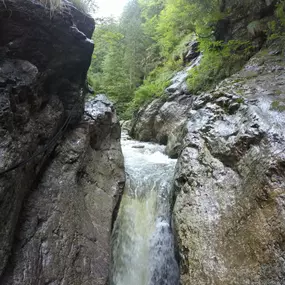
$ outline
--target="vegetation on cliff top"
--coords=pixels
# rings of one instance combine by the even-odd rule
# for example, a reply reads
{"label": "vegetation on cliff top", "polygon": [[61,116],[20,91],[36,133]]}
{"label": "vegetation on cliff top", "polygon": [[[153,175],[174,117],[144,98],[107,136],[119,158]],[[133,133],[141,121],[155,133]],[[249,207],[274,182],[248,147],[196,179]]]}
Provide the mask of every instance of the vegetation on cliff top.
{"label": "vegetation on cliff top", "polygon": [[[252,53],[251,42],[234,40],[225,42],[217,41],[215,31],[217,22],[227,16],[220,8],[222,4],[220,0],[131,0],[126,7],[120,19],[116,20],[111,18],[105,19],[97,25],[94,35],[95,49],[89,75],[89,81],[93,86],[96,93],[105,93],[114,101],[121,116],[125,118],[130,117],[134,110],[156,97],[163,95],[165,88],[169,85],[171,77],[183,67],[182,55],[187,49],[186,44],[190,42],[194,37],[198,39],[203,56],[202,63],[189,73],[188,84],[189,90],[194,93],[209,88],[218,81],[230,75],[239,69]],[[284,0],[278,3],[277,12],[281,19],[284,12]],[[249,31],[256,32],[259,23],[250,23]],[[275,28],[271,35],[276,32],[278,24],[271,22],[271,29]]]}
{"label": "vegetation on cliff top", "polygon": [[[94,1],[92,0],[70,0],[70,2],[72,2],[74,6],[78,8],[80,11],[87,12],[94,9],[95,7]],[[54,11],[61,8],[63,4],[63,1],[61,0],[37,0],[47,7],[52,11]]]}
{"label": "vegetation on cliff top", "polygon": [[94,35],[95,49],[92,63],[89,74],[89,80],[92,84],[96,93],[105,92],[116,104],[119,113],[128,116],[139,106],[157,96],[161,96],[173,74],[182,67],[182,54],[186,48],[185,44],[193,37],[193,33],[197,30],[202,31],[202,26],[214,17],[218,18],[219,0],[190,1],[184,0],[131,0],[127,5],[119,21],[112,19],[106,19],[97,25]]}

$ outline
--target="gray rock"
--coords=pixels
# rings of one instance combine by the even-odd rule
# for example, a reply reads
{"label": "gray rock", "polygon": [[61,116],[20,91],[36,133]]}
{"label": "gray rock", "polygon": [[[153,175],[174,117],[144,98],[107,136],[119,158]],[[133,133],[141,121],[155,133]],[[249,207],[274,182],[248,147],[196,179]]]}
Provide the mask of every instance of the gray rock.
{"label": "gray rock", "polygon": [[145,109],[140,111],[132,128],[131,133],[132,136],[139,140],[146,141],[153,141],[158,143],[167,145],[166,152],[172,157],[176,157],[180,149],[181,143],[179,142],[182,128],[187,117],[187,113],[192,101],[192,97],[190,96],[180,95],[173,98],[174,101],[165,102],[164,99],[157,99]]}
{"label": "gray rock", "polygon": [[285,77],[281,67],[284,65],[284,56],[270,52],[277,49],[273,44],[268,51],[262,50],[249,60],[242,70],[221,82],[215,89],[199,95],[191,96],[176,94],[169,96],[167,101],[157,100],[140,112],[133,129],[138,136],[147,130],[149,139],[158,142],[167,143],[167,154],[178,158],[174,184],[176,195],[174,204],[173,215],[180,256],[181,285],[193,284],[198,285],[238,285],[243,284],[258,285],[285,284],[284,241],[285,217],[284,212],[285,174],[285,111],[274,107],[277,101],[280,107],[285,101],[284,87]]}
{"label": "gray rock", "polygon": [[122,130],[127,132],[128,133],[130,132],[132,127],[132,123],[131,120],[127,120],[125,121],[121,121],[120,123]]}
{"label": "gray rock", "polygon": [[163,99],[156,99],[150,104],[145,108],[140,109],[134,120],[132,124],[131,133],[130,131],[131,136],[139,140],[144,141],[153,141],[154,139],[154,129],[153,131],[154,120],[160,107],[163,105],[164,101]]}
{"label": "gray rock", "polygon": [[124,171],[123,160],[120,143],[120,127],[116,119],[115,113],[110,110],[110,102],[105,98],[98,97],[86,103],[87,111],[97,115],[95,119],[87,118],[77,127],[69,131],[55,150],[53,156],[37,184],[26,198],[20,217],[19,226],[16,233],[17,238],[13,246],[12,262],[8,265],[2,277],[3,284],[52,284],[107,284],[110,255],[110,246],[109,241],[112,225],[113,215],[118,207],[124,184]]}
{"label": "gray rock", "polygon": [[[90,38],[94,29],[94,20],[80,12],[71,5],[64,5],[61,11],[56,11],[52,13],[37,1],[22,1],[6,0],[0,2],[0,13],[1,28],[6,32],[0,34],[0,161],[0,172],[39,153],[35,157],[14,170],[0,175],[0,283],[5,285],[66,284],[106,284],[108,274],[109,254],[109,235],[117,210],[124,181],[123,162],[120,145],[120,128],[112,104],[101,95],[87,104],[89,114],[83,121],[85,80],[94,46]],[[64,128],[67,118],[70,124],[68,129]]]}
{"label": "gray rock", "polygon": [[[79,21],[79,16],[75,17],[70,8],[66,7],[64,11],[54,13],[52,20],[50,12],[40,4],[32,1],[18,1],[6,0],[0,2],[1,16],[0,14],[1,28],[6,31],[0,35],[0,132],[1,136],[0,149],[0,167],[3,171],[18,163],[26,160],[44,148],[50,142],[48,149],[21,167],[4,175],[0,176],[0,267],[0,276],[2,275],[10,254],[16,227],[24,198],[36,182],[52,151],[56,142],[51,143],[52,139],[62,126],[66,118],[70,117],[71,123],[77,123],[83,112],[83,96],[82,92],[86,73],[88,69],[93,48],[93,44],[86,41],[86,35],[83,40],[77,40],[78,31],[69,32],[75,18]],[[94,21],[81,14],[80,18],[85,18],[86,23],[93,31],[94,27]]]}
{"label": "gray rock", "polygon": [[[173,212],[177,236],[181,257],[181,284],[213,285],[236,285],[243,284],[264,285],[285,283],[284,240],[285,220],[284,209],[285,178],[284,174],[285,156],[285,113],[272,110],[271,105],[274,100],[285,100],[283,95],[274,96],[268,94],[268,90],[282,88],[285,78],[282,71],[271,72],[272,66],[279,62],[278,57],[272,58],[261,51],[248,64],[261,58],[264,62],[262,72],[255,77],[246,77],[243,70],[232,77],[220,83],[212,97],[206,94],[196,97],[200,103],[195,105],[195,110],[189,111],[188,121],[184,124],[182,150],[179,157],[175,175],[176,199]],[[233,83],[238,77],[243,79],[243,89],[238,91],[245,97],[237,98]]]}

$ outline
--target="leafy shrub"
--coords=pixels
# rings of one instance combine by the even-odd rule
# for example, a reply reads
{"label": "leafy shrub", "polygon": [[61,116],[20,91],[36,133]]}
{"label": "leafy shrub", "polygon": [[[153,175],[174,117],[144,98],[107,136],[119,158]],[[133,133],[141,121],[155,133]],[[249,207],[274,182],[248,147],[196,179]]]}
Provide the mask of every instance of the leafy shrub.
{"label": "leafy shrub", "polygon": [[252,53],[252,47],[250,43],[246,41],[242,41],[232,40],[227,43],[206,41],[201,41],[201,49],[203,52],[203,57],[199,65],[190,70],[188,80],[187,78],[187,83],[189,90],[193,93],[206,90],[210,88],[215,84],[239,70],[242,66],[249,58]]}
{"label": "leafy shrub", "polygon": [[159,66],[152,71],[148,76],[146,80],[144,80],[143,84],[135,91],[132,106],[137,107],[144,104],[154,98],[162,96],[164,94],[164,90],[170,85],[170,80],[174,74],[181,66],[181,62],[171,59],[162,66]]}
{"label": "leafy shrub", "polygon": [[274,101],[273,101],[271,105],[271,108],[269,109],[274,110],[280,112],[285,112],[285,107],[284,102]]}
{"label": "leafy shrub", "polygon": [[285,24],[285,0],[281,0],[276,6],[275,15],[276,16],[276,20],[270,21],[268,24],[268,31],[267,29],[268,39],[271,40],[275,40],[277,39],[282,41],[285,42],[285,34],[284,30]]}

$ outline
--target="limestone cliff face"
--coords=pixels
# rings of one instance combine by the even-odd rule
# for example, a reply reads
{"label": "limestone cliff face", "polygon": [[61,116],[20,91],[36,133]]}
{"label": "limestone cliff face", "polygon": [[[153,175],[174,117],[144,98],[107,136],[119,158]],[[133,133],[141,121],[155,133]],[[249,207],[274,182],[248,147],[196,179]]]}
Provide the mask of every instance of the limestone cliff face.
{"label": "limestone cliff face", "polygon": [[[284,197],[285,193],[285,131],[284,54],[277,44],[263,49],[253,57],[240,72],[220,83],[214,90],[198,95],[178,95],[166,102],[156,101],[145,109],[133,128],[143,130],[151,126],[151,139],[156,140],[164,132],[169,153],[178,156],[174,185],[176,194],[173,212],[174,223],[180,254],[181,285],[238,285],[242,284],[267,285],[285,283],[284,259],[285,255],[284,247],[285,211]],[[162,127],[158,128],[153,127],[165,113],[170,113],[167,120],[160,120]],[[143,131],[136,136],[145,135]]]}
{"label": "limestone cliff face", "polygon": [[[112,224],[112,216],[119,200],[121,188],[124,181],[123,162],[120,145],[120,129],[113,106],[105,97],[101,96],[86,105],[87,114],[83,120],[85,79],[93,50],[93,44],[90,40],[94,27],[94,20],[77,10],[66,1],[63,8],[52,13],[37,1],[23,0],[24,1],[6,0],[0,2],[0,170],[0,278],[0,284],[69,284],[105,284],[108,276],[109,250],[109,235]],[[18,165],[16,169],[3,174],[2,171],[23,161],[27,163]]]}
{"label": "limestone cliff face", "polygon": [[221,7],[221,12],[225,13],[226,17],[218,22],[215,33],[217,40],[233,40],[231,39],[240,40],[251,40],[257,48],[263,44],[266,37],[263,31],[265,30],[268,21],[272,18],[273,12],[278,1],[276,0],[223,0]]}
{"label": "limestone cliff face", "polygon": [[102,96],[87,104],[87,116],[77,127],[67,132],[63,139],[53,152],[37,183],[27,195],[20,213],[12,254],[1,280],[3,284],[106,284],[109,266],[109,239],[112,223],[112,216],[118,202],[124,181],[123,160],[120,144],[120,128],[115,116],[112,104]]}
{"label": "limestone cliff face", "polygon": [[[188,118],[184,126],[180,137],[182,144],[175,175],[176,199],[174,210],[174,218],[181,255],[181,284],[208,284],[223,285],[254,284],[259,285],[284,284],[284,254],[285,207],[284,203],[285,183],[284,167],[285,163],[285,114],[280,107],[284,105],[285,95],[283,88],[284,80],[284,55],[274,55],[274,48],[262,51],[250,60],[241,72],[224,81],[214,90],[196,97],[188,111]],[[255,76],[247,75],[254,70]],[[277,101],[279,108],[273,108]]]}
{"label": "limestone cliff face", "polygon": [[[178,157],[174,183],[176,195],[173,211],[173,217],[180,254],[181,285],[238,285],[242,284],[259,285],[285,284],[285,253],[284,249],[285,209],[284,199],[285,187],[285,133],[284,52],[279,42],[265,45],[261,35],[253,38],[259,48],[263,44],[262,49],[251,58],[241,71],[220,83],[214,89],[199,95],[191,95],[183,88],[183,83],[167,92],[169,96],[155,101],[139,112],[133,123],[132,134],[139,139],[156,141],[167,145],[167,151],[169,155]],[[249,37],[247,26],[252,20],[269,20],[272,1],[255,1],[250,8],[245,1],[225,1],[225,5],[248,8],[248,13],[241,20],[231,18],[231,38]]]}

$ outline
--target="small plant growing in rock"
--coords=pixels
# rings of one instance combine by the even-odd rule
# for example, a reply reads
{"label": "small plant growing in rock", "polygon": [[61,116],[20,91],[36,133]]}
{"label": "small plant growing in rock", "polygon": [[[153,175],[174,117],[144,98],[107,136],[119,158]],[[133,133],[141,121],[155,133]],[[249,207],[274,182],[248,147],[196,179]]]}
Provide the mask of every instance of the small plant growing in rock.
{"label": "small plant growing in rock", "polygon": [[271,108],[269,109],[274,110],[280,112],[285,112],[285,104],[284,106],[281,102],[277,101],[273,101],[271,105]]}
{"label": "small plant growing in rock", "polygon": [[247,41],[232,40],[227,43],[225,43],[218,41],[203,40],[201,43],[201,49],[203,52],[203,57],[200,65],[194,68],[190,71],[189,76],[187,82],[189,90],[194,93],[206,90],[210,88],[215,84],[227,77],[228,77],[240,69],[247,59],[248,60],[252,52],[252,45]]}
{"label": "small plant growing in rock", "polygon": [[247,29],[249,33],[252,37],[258,36],[260,34],[264,32],[264,28],[260,22],[261,21],[254,21],[250,23],[247,27]]}
{"label": "small plant growing in rock", "polygon": [[[92,0],[71,0],[71,3],[79,10],[85,13],[87,13],[90,9],[94,9],[94,5]],[[62,0],[37,0],[41,3],[47,8],[50,9],[51,13],[52,13],[57,10],[60,10],[64,5]]]}
{"label": "small plant growing in rock", "polygon": [[245,101],[244,98],[241,97],[236,99],[236,103],[243,104],[244,104]]}

